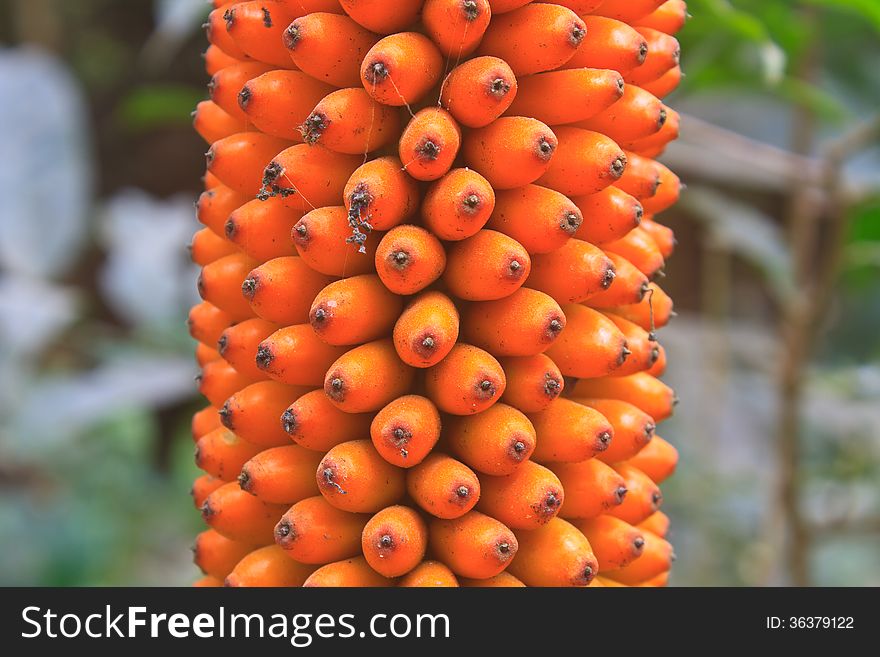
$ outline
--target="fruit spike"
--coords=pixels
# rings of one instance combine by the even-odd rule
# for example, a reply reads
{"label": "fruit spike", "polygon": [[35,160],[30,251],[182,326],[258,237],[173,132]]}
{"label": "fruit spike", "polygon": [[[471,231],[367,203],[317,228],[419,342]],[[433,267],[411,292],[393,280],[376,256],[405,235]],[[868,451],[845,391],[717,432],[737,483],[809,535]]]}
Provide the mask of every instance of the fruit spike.
{"label": "fruit spike", "polygon": [[192,418],[197,465],[204,471],[191,490],[207,526],[193,548],[202,586],[605,586],[665,585],[673,555],[659,484],[673,473],[678,457],[674,446],[655,434],[678,400],[660,378],[668,363],[657,333],[674,315],[671,300],[652,279],[661,274],[676,242],[661,216],[685,188],[676,175],[655,159],[678,134],[680,116],[662,100],[680,80],[678,32],[687,13],[683,0],[560,0],[554,5],[515,0],[318,0],[265,4],[216,1],[207,27],[209,96],[194,112],[194,128],[208,144],[206,189],[195,206],[202,225],[189,250],[202,271],[197,285],[204,301],[191,310],[187,328],[197,342],[198,386],[209,403]]}

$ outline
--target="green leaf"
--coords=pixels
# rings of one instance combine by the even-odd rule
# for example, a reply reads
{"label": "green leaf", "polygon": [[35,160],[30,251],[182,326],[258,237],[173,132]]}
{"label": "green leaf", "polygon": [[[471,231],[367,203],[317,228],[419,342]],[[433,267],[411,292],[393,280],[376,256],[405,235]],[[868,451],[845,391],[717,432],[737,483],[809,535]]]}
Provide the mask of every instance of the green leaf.
{"label": "green leaf", "polygon": [[194,107],[204,96],[204,92],[196,87],[177,85],[149,85],[137,88],[122,100],[117,110],[117,121],[127,129],[140,132],[168,125],[187,125],[191,120],[190,115]]}
{"label": "green leaf", "polygon": [[848,108],[830,93],[821,87],[796,78],[788,77],[781,81],[776,91],[785,100],[795,105],[804,106],[825,120],[836,121],[851,118],[851,113]]}
{"label": "green leaf", "polygon": [[880,3],[875,0],[802,0],[804,4],[807,4],[824,7],[833,10],[848,13],[854,13],[865,19],[871,23],[876,31],[880,32]]}

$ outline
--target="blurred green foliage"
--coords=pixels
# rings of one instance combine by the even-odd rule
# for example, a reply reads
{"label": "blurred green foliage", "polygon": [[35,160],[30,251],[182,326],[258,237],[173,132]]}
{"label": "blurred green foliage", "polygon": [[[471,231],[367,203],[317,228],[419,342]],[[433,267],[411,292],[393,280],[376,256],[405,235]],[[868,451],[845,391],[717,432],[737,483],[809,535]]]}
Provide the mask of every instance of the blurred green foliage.
{"label": "blurred green foliage", "polygon": [[[782,102],[806,105],[826,120],[838,123],[853,119],[864,107],[875,107],[880,96],[880,73],[876,64],[880,55],[880,4],[872,0],[689,0],[689,10],[693,17],[679,36],[682,44],[684,79],[679,94],[711,93],[723,89],[737,89],[765,94]],[[808,84],[799,78],[799,66],[806,65],[802,61],[804,52],[817,44],[819,52],[816,81]]]}

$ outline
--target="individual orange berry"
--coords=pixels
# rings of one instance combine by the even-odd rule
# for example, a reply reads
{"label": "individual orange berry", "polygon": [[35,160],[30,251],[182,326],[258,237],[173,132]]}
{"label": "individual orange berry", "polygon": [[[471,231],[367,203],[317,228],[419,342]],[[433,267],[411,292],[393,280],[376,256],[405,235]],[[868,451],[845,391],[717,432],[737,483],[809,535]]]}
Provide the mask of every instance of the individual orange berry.
{"label": "individual orange berry", "polygon": [[423,461],[406,472],[407,492],[416,504],[428,513],[439,518],[450,519],[459,517],[470,511],[479,500],[481,492],[480,481],[475,473],[463,463],[445,454],[433,451]]}
{"label": "individual orange berry", "polygon": [[596,459],[590,459],[575,463],[552,463],[550,466],[559,479],[565,492],[565,500],[559,512],[560,517],[569,519],[592,518],[608,512],[621,504],[627,493],[626,480],[611,467]]}
{"label": "individual orange berry", "polygon": [[518,552],[518,540],[510,529],[498,521],[476,511],[471,511],[463,516],[452,520],[432,519],[429,528],[431,549],[456,575],[473,578],[486,578],[495,576],[506,568]]}
{"label": "individual orange berry", "polygon": [[537,446],[532,456],[534,460],[543,463],[566,462],[577,462],[590,459],[608,449],[615,439],[613,425],[598,411],[585,405],[566,398],[559,398],[542,411],[528,415],[536,434]]}
{"label": "individual orange berry", "polygon": [[403,468],[407,468],[420,464],[433,448],[440,436],[441,422],[439,412],[432,402],[426,398],[416,395],[405,395],[391,402],[378,412],[373,420],[370,429],[371,439],[375,448],[386,461]]}
{"label": "individual orange berry", "polygon": [[450,298],[438,291],[425,291],[412,300],[398,318],[393,331],[394,346],[401,360],[412,367],[425,368],[435,365],[448,355],[458,339],[460,322],[458,310]]}
{"label": "individual orange berry", "polygon": [[332,282],[319,292],[313,301],[309,315],[309,321],[314,331],[323,341],[333,345],[355,345],[379,338],[388,334],[402,311],[403,303],[402,299],[388,290],[377,275],[371,274],[351,277]]}
{"label": "individual orange berry", "polygon": [[347,413],[359,413],[377,411],[394,399],[405,394],[410,388],[415,371],[399,359],[391,339],[382,339],[356,347],[338,357],[325,371],[324,384],[324,392],[336,406]]}
{"label": "individual orange berry", "polygon": [[427,547],[428,531],[426,523],[416,511],[409,507],[401,505],[394,505],[380,510],[369,520],[363,530],[361,544],[364,556],[368,564],[377,572],[387,577],[398,577],[411,571],[422,561]]}
{"label": "individual orange berry", "polygon": [[566,317],[559,305],[549,296],[537,290],[521,287],[505,298],[492,301],[473,302],[462,314],[462,338],[499,356],[529,356],[546,351],[562,333],[566,325]]}
{"label": "individual orange berry", "polygon": [[503,404],[497,404],[476,415],[450,418],[444,430],[444,438],[450,451],[469,466],[482,473],[499,476],[510,474],[527,461],[535,449],[537,440],[536,433],[531,421],[524,414],[510,406]]}
{"label": "individual orange berry", "polygon": [[464,240],[455,242],[448,246],[447,265],[443,276],[443,280],[451,294],[460,299],[472,301],[484,301],[500,299],[508,296],[520,288],[528,277],[531,270],[531,259],[525,248],[513,238],[497,231],[484,229]]}
{"label": "individual orange berry", "polygon": [[434,235],[443,240],[454,241],[465,239],[477,233],[486,223],[492,214],[496,201],[495,193],[488,181],[475,171],[465,168],[452,170],[428,188],[421,207],[422,222]]}
{"label": "individual orange berry", "polygon": [[382,38],[365,54],[361,66],[361,82],[366,90],[374,99],[383,104],[395,106],[410,105],[422,99],[439,80],[442,73],[443,57],[435,45],[424,35],[414,32],[398,32]]}
{"label": "individual orange berry", "polygon": [[500,364],[490,353],[468,344],[457,343],[442,361],[428,369],[425,381],[426,394],[438,407],[441,411],[458,415],[467,415],[481,412],[493,405],[503,394],[506,384],[505,374]]}
{"label": "individual orange berry", "polygon": [[517,80],[511,68],[504,60],[497,57],[484,56],[473,58],[458,65],[448,74],[441,87],[441,103],[461,125],[471,128],[479,128],[487,126],[508,110],[517,93]]}
{"label": "individual orange berry", "polygon": [[314,390],[296,399],[281,415],[281,425],[285,432],[298,444],[308,449],[323,453],[341,443],[360,438],[368,434],[373,416],[368,413],[346,413],[339,409],[326,395],[323,390]]}
{"label": "individual orange berry", "polygon": [[549,522],[558,512],[564,498],[563,488],[559,480],[551,470],[531,461],[526,461],[511,474],[503,476],[494,476],[484,475],[481,481],[481,496],[477,506],[478,510],[495,518],[513,529],[534,529]]}
{"label": "individual orange berry", "polygon": [[555,363],[546,354],[538,354],[531,356],[502,358],[500,362],[508,378],[508,383],[501,401],[525,413],[533,413],[546,409],[564,390],[564,378]]}
{"label": "individual orange berry", "polygon": [[305,564],[324,564],[358,555],[361,550],[361,538],[363,530],[370,516],[366,514],[346,512],[328,503],[322,496],[318,495],[298,501],[284,513],[274,529],[275,543],[284,550],[289,558]]}
{"label": "individual orange berry", "polygon": [[382,458],[373,446],[370,440],[354,440],[336,446],[330,449],[321,461],[317,469],[316,477],[321,494],[333,505],[342,510],[357,513],[373,513],[398,501],[405,493],[405,477],[404,470],[392,465]]}
{"label": "individual orange berry", "polygon": [[409,295],[420,291],[438,279],[447,266],[447,257],[443,246],[437,238],[425,229],[418,226],[404,224],[393,228],[382,237],[375,254],[375,264],[378,274],[385,286],[392,292],[399,295]]}

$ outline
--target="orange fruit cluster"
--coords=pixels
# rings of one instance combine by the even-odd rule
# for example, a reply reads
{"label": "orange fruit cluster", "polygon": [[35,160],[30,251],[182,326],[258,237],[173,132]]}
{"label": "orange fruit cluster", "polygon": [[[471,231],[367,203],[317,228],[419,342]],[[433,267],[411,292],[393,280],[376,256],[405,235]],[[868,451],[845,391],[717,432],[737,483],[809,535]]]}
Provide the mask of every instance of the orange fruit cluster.
{"label": "orange fruit cluster", "polygon": [[653,280],[675,245],[671,231],[656,218],[679,197],[679,179],[655,159],[678,133],[678,115],[661,101],[680,80],[677,32],[687,14],[682,0],[560,0],[555,4],[513,0],[216,0],[207,25],[210,96],[195,111],[195,128],[210,145],[192,255],[202,270],[198,285],[203,302],[191,309],[188,328],[198,344],[199,388],[209,404],[192,419],[197,464],[205,473],[194,482],[193,497],[208,527],[196,540],[195,561],[205,574],[199,586],[578,586],[665,585],[672,559],[658,485],[675,470],[677,452],[655,429],[672,411],[675,395],[660,379],[667,362],[655,332],[669,320],[673,302]]}

